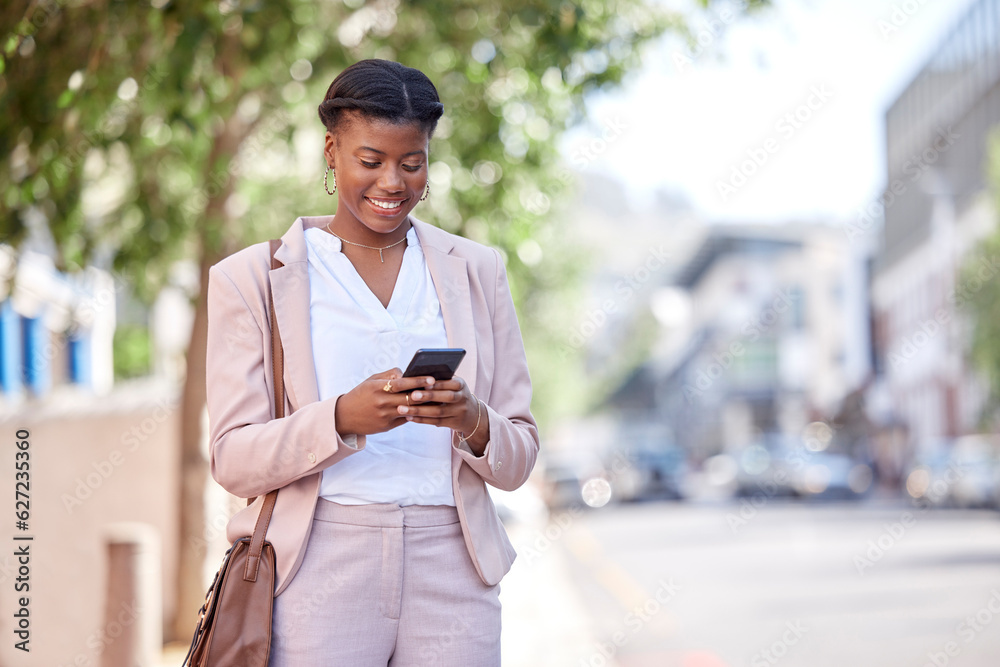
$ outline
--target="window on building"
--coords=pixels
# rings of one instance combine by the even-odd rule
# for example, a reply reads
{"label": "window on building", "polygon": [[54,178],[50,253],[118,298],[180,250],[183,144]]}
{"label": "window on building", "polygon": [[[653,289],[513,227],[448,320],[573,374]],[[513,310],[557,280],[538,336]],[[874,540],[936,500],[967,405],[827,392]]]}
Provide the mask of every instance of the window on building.
{"label": "window on building", "polygon": [[48,332],[41,318],[37,317],[33,318],[21,317],[22,331],[22,348],[23,352],[22,361],[24,372],[24,382],[28,389],[37,396],[47,393],[51,385],[51,375],[49,365],[51,357],[51,350],[48,344]]}
{"label": "window on building", "polygon": [[789,317],[789,324],[793,330],[798,331],[805,329],[806,325],[806,292],[801,286],[795,285],[788,290],[791,303],[791,311]]}
{"label": "window on building", "polygon": [[743,353],[734,356],[731,369],[732,384],[738,386],[776,386],[778,382],[778,356],[776,339],[772,336],[767,336],[753,342],[747,342],[743,347]]}
{"label": "window on building", "polygon": [[22,358],[22,329],[19,315],[14,311],[9,299],[0,304],[0,390],[5,394],[17,394],[21,392],[23,387]]}
{"label": "window on building", "polygon": [[90,350],[90,331],[81,330],[68,337],[68,376],[71,383],[87,386],[92,385]]}

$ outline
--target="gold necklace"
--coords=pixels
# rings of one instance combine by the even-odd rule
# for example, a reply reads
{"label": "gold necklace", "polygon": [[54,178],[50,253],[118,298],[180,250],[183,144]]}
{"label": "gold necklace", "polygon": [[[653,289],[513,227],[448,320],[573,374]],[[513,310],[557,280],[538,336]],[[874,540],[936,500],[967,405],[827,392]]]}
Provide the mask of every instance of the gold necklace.
{"label": "gold necklace", "polygon": [[383,264],[384,262],[382,251],[389,249],[401,243],[406,240],[406,236],[391,244],[383,247],[377,247],[365,245],[347,240],[333,232],[329,222],[325,228],[333,235],[342,241],[342,242],[372,250],[378,250],[380,254],[380,259]]}

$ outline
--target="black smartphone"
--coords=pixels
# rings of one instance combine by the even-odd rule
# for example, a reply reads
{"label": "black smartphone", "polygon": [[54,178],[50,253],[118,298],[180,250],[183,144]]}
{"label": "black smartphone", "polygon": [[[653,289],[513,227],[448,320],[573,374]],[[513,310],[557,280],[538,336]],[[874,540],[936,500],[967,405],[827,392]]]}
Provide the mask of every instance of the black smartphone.
{"label": "black smartphone", "polygon": [[411,377],[430,376],[439,381],[451,379],[465,355],[466,351],[460,348],[423,348],[417,350],[403,374],[404,377]]}

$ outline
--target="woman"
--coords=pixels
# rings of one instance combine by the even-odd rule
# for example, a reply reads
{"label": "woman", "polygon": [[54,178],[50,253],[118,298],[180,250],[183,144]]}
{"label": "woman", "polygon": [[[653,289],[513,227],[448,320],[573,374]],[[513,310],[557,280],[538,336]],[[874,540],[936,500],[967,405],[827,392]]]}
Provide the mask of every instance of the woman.
{"label": "woman", "polygon": [[[223,487],[239,497],[259,496],[280,488],[267,536],[277,552],[271,666],[499,665],[500,608],[498,583],[515,556],[484,484],[511,491],[526,482],[540,446],[530,407],[531,389],[523,347],[500,253],[417,220],[409,212],[428,195],[428,143],[443,109],[434,85],[421,72],[389,61],[365,60],[348,67],[333,81],[318,112],[325,126],[326,192],[339,195],[336,215],[296,218],[275,256],[284,266],[271,271],[268,244],[256,244],[213,266],[209,281],[208,388],[212,474]],[[400,369],[420,347],[462,347],[468,352],[451,381],[403,377]],[[283,350],[287,417],[274,419],[268,291],[272,292]],[[230,520],[229,540],[252,533],[261,499]]]}

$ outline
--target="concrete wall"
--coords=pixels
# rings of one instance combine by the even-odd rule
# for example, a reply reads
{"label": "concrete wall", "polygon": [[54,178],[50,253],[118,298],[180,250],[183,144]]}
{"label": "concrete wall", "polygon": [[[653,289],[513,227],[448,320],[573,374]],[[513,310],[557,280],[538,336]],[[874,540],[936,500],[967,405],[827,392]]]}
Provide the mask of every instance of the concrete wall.
{"label": "concrete wall", "polygon": [[[176,548],[179,461],[177,437],[179,413],[176,388],[159,385],[120,386],[109,396],[98,397],[73,391],[57,392],[38,404],[9,405],[0,396],[0,666],[98,666],[120,628],[104,620],[108,573],[106,540],[113,526],[123,521],[147,523],[159,536],[160,575],[153,585],[162,599],[164,620],[169,619],[175,608]],[[15,548],[30,543],[30,654],[15,649],[14,614],[18,607],[15,589],[18,567]],[[15,471],[16,433],[19,428],[30,431],[30,517],[28,531],[18,530],[15,524]],[[137,623],[134,612],[125,608],[112,610],[123,625]],[[33,535],[32,542],[17,542],[15,536]]]}

